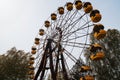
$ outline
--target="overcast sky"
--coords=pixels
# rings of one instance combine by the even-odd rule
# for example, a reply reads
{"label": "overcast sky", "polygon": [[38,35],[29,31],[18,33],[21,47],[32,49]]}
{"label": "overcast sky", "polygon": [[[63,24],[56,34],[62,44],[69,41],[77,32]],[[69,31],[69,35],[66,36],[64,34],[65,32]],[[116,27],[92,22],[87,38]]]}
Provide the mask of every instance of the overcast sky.
{"label": "overcast sky", "polygon": [[[32,45],[33,45],[34,39],[37,34],[39,29],[43,24],[45,20],[49,17],[52,12],[56,11],[59,6],[63,6],[66,2],[72,1],[73,2],[75,0],[0,0],[0,53],[2,54],[4,53],[11,48],[15,46],[16,48],[20,50],[24,50],[27,52],[29,52]],[[101,10],[100,11],[103,17],[101,23],[104,24],[105,28],[106,29],[111,28],[115,28],[120,30],[120,11],[119,6],[120,0],[81,0],[84,1],[90,1],[95,9]]]}

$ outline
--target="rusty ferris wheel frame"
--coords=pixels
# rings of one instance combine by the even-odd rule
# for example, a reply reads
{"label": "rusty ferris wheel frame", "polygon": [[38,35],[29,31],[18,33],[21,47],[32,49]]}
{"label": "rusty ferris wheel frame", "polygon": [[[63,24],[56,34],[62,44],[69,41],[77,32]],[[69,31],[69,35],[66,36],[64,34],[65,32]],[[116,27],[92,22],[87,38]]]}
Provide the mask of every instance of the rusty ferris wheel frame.
{"label": "rusty ferris wheel frame", "polygon": [[[77,0],[73,2],[74,3],[69,2],[63,7],[59,7],[57,11],[51,14],[51,18],[45,21],[45,25],[46,29],[44,28],[40,29],[39,35],[41,36],[39,37],[37,37],[36,41],[41,41],[37,43],[35,43],[37,46],[38,47],[36,52],[31,52],[37,54],[36,63],[35,69],[36,73],[35,72],[35,77],[31,79],[38,80],[44,80],[46,76],[50,75],[50,79],[54,80],[58,80],[58,78],[56,78],[60,75],[59,72],[63,73],[62,74],[62,79],[65,80],[70,80],[71,78],[70,74],[69,73],[69,66],[67,66],[71,64],[67,64],[67,62],[66,58],[68,58],[75,63],[76,63],[79,58],[80,58],[82,53],[83,53],[83,50],[89,46],[89,36],[92,31],[91,27],[92,27],[98,22],[101,20],[101,15],[99,15],[95,18],[92,16],[95,16],[96,13],[101,13],[97,10],[93,10],[92,4],[89,2],[83,2],[79,0]],[[77,59],[75,55],[72,55],[76,53],[77,53]],[[36,47],[35,49],[32,50],[36,50]]]}

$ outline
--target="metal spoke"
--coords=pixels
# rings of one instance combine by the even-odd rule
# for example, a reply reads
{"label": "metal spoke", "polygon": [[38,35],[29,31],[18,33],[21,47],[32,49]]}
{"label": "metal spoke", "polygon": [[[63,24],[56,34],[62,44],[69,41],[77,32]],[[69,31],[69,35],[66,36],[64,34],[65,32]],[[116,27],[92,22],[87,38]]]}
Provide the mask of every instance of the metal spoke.
{"label": "metal spoke", "polygon": [[[93,29],[89,29],[94,26],[94,25],[91,20],[88,19],[91,19],[87,17],[89,17],[89,13],[85,13],[83,9],[79,10],[77,8],[73,7],[73,9],[72,10],[68,10],[68,8],[66,4],[65,4],[63,8],[64,12],[63,13],[65,14],[59,14],[58,10],[54,12],[57,16],[52,16],[48,18],[48,24],[50,25],[47,25],[47,19],[44,26],[48,28],[41,28],[44,29],[45,33],[44,35],[39,35],[39,33],[38,32],[37,38],[41,39],[40,40],[40,44],[35,46],[37,51],[35,55],[35,61],[36,59],[35,66],[35,76],[34,80],[42,80],[47,79],[47,77],[48,75],[51,80],[57,80],[57,77],[61,75],[64,80],[71,80],[70,77],[71,70],[71,66],[75,65],[78,61],[78,58],[80,58],[82,53],[83,53],[84,49],[89,47],[89,45],[90,45],[88,40],[91,33],[89,32]],[[73,3],[73,4],[75,7],[75,0]],[[71,63],[67,60],[70,60],[72,64],[69,64]],[[73,54],[73,52],[76,52],[76,54]],[[55,17],[55,21],[53,18]],[[76,56],[77,55],[79,56]]]}

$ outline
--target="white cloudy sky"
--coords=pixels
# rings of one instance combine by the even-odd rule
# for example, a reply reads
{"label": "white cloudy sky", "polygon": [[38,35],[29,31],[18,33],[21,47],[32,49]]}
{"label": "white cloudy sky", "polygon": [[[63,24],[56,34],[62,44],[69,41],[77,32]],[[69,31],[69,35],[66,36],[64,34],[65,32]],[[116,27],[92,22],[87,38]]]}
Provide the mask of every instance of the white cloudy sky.
{"label": "white cloudy sky", "polygon": [[[72,1],[73,2],[75,0],[0,0],[0,53],[2,54],[6,52],[9,49],[15,46],[16,48],[20,50],[24,50],[27,52],[29,52],[32,45],[35,37],[38,32],[39,28],[43,25],[44,21],[48,18],[50,14],[56,10],[59,6],[63,6],[66,2]],[[111,28],[115,28],[120,30],[120,23],[119,25],[120,17],[120,11],[119,6],[120,0],[81,0],[84,1],[90,1],[94,7],[95,8],[100,10],[103,17],[101,23],[103,23],[105,25],[106,29]]]}

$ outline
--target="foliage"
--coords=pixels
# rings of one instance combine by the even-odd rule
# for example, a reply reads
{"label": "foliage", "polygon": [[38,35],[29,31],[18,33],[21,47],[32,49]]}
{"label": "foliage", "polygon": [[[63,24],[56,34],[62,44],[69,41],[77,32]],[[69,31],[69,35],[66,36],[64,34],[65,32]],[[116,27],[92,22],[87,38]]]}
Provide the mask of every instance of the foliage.
{"label": "foliage", "polygon": [[28,58],[29,54],[24,52],[25,51],[19,50],[17,51],[15,47],[10,50],[8,50],[6,54],[2,55],[0,55],[0,80],[28,80],[27,74],[28,70],[27,66],[28,64],[29,56]]}
{"label": "foliage", "polygon": [[90,60],[90,51],[87,49],[86,48],[85,54],[86,60],[86,64],[88,64],[92,67],[93,71],[94,75],[95,73],[96,79],[97,80],[120,80],[120,32],[118,30],[114,29],[111,30],[110,28],[107,32],[107,34],[105,38],[101,40],[99,40],[99,41],[93,38],[93,35],[91,35],[91,44],[94,43],[100,43],[98,44],[102,45],[104,53],[105,53],[105,55],[104,59],[96,61],[94,61]]}
{"label": "foliage", "polygon": [[78,59],[75,65],[74,65],[70,71],[71,76],[71,80],[80,80],[80,77],[82,77],[86,74],[81,73],[80,70],[80,66],[83,66],[85,64],[81,58],[79,58],[79,61]]}

